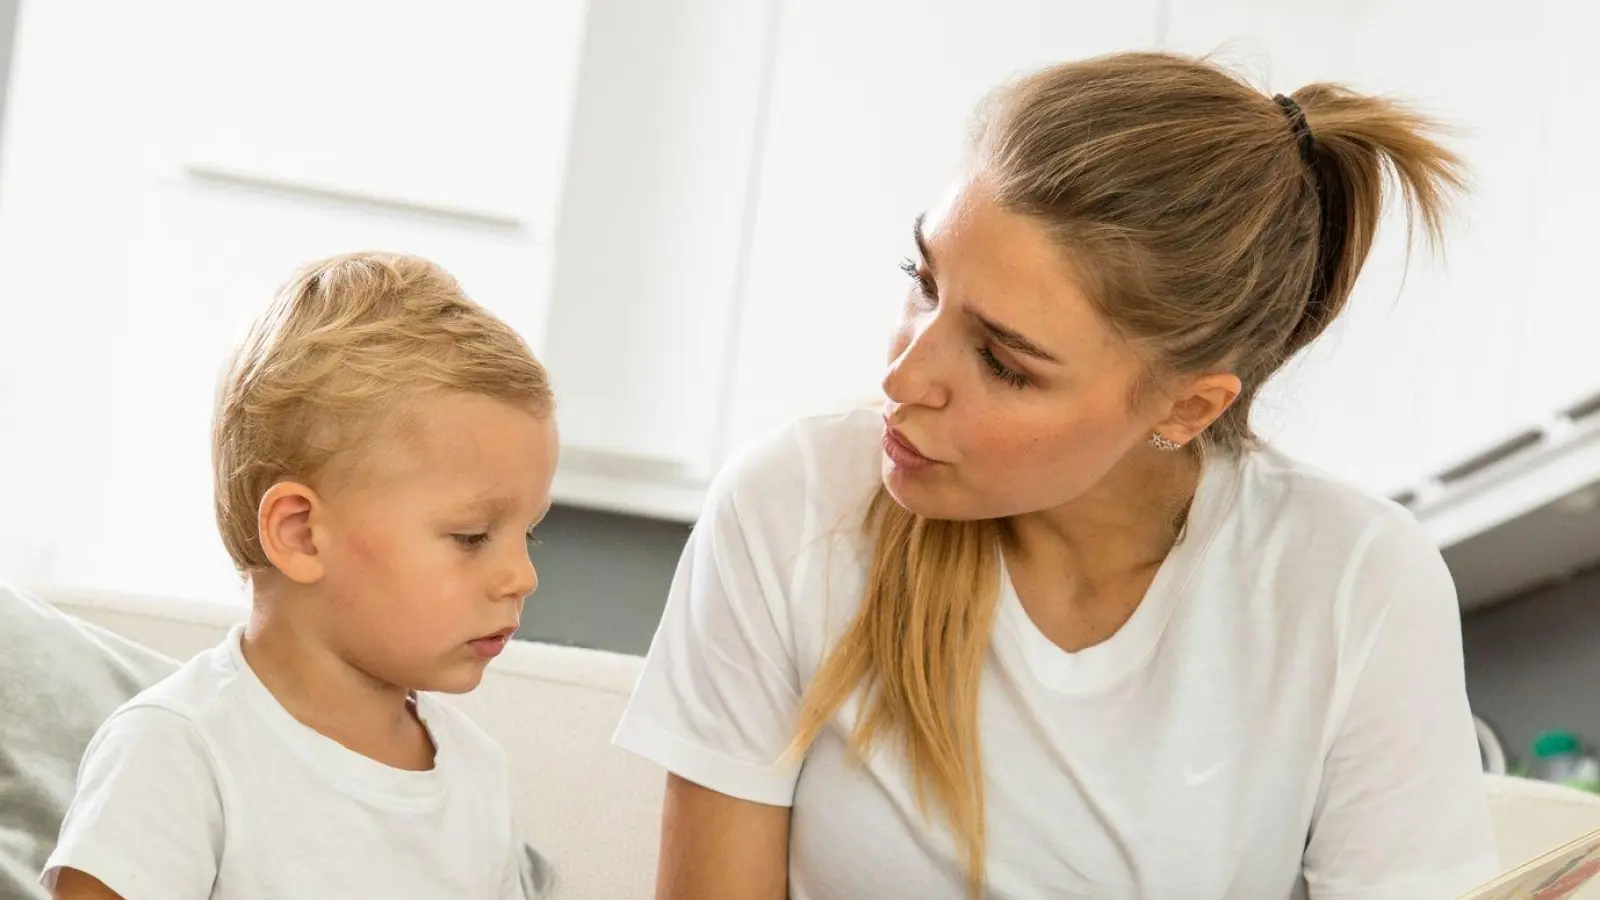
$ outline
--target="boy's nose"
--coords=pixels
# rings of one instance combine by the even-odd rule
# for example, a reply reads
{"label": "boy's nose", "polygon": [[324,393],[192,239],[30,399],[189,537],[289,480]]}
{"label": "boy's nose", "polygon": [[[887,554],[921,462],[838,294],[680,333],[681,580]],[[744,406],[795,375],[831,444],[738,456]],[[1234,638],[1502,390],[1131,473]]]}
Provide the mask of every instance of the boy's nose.
{"label": "boy's nose", "polygon": [[532,594],[538,587],[538,573],[531,559],[525,552],[514,563],[509,573],[504,590],[504,595],[509,598],[520,599]]}

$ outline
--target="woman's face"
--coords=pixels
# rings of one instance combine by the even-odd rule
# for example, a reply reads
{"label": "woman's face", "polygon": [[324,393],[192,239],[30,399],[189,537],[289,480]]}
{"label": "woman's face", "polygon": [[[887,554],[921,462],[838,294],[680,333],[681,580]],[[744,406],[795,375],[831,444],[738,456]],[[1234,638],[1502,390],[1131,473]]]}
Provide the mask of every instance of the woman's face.
{"label": "woman's face", "polygon": [[1133,350],[1102,321],[1061,250],[1035,220],[999,208],[979,180],[964,180],[917,224],[918,259],[907,260],[912,283],[893,342],[883,386],[886,396],[884,482],[896,501],[916,514],[939,519],[997,519],[1058,507],[1081,496],[1153,432],[1172,410],[1169,403],[1138,409],[1133,402],[1143,367]]}

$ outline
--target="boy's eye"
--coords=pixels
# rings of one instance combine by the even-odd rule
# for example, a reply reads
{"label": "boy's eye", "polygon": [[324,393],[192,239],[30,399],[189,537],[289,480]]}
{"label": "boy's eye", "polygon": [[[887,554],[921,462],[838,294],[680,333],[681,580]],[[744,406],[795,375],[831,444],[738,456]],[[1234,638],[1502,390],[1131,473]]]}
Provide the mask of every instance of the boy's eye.
{"label": "boy's eye", "polygon": [[477,547],[488,541],[489,537],[488,532],[482,533],[460,534],[453,535],[454,538],[463,548],[470,549]]}
{"label": "boy's eye", "polygon": [[530,527],[525,534],[525,539],[528,544],[532,546],[538,546],[542,543],[535,534],[535,527]]}

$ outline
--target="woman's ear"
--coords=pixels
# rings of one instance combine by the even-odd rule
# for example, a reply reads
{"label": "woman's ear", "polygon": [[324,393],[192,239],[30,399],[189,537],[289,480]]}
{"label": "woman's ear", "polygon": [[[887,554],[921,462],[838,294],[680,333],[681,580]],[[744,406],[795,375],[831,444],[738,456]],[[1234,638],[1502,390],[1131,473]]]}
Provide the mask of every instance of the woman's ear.
{"label": "woman's ear", "polygon": [[1174,402],[1167,418],[1156,426],[1156,432],[1179,444],[1186,445],[1196,438],[1213,422],[1227,411],[1238,398],[1242,390],[1242,381],[1232,373],[1214,373],[1201,376],[1192,381]]}
{"label": "woman's ear", "polygon": [[321,580],[325,571],[324,560],[318,545],[318,520],[323,513],[322,501],[314,491],[302,483],[286,481],[277,483],[267,490],[258,507],[258,532],[264,553],[275,568],[295,583],[308,584]]}

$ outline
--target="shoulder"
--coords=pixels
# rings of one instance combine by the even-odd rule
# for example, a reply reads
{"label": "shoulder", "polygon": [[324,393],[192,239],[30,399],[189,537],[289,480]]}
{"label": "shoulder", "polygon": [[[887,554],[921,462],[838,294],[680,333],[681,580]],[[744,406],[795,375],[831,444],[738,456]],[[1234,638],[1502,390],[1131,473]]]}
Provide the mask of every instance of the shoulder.
{"label": "shoulder", "polygon": [[215,755],[199,724],[184,712],[156,703],[130,701],[111,715],[96,732],[86,748],[78,771],[77,790],[78,797],[100,797],[102,805],[108,795],[135,797],[161,791],[175,797],[201,796],[216,799],[219,771]]}
{"label": "shoulder", "polygon": [[100,725],[84,753],[85,774],[150,776],[169,781],[182,777],[213,778],[215,741],[209,736],[218,720],[243,707],[232,694],[226,653],[217,648],[203,653],[122,704]]}
{"label": "shoulder", "polygon": [[141,711],[140,717],[160,718],[162,714],[186,721],[195,729],[203,730],[210,721],[244,713],[249,707],[239,695],[243,689],[236,660],[229,643],[237,638],[231,633],[222,643],[198,654],[169,675],[142,691],[124,704],[118,713]]}
{"label": "shoulder", "polygon": [[1254,533],[1298,538],[1322,551],[1345,551],[1365,562],[1395,558],[1438,557],[1437,548],[1410,511],[1389,499],[1377,496],[1321,469],[1268,449],[1243,454],[1239,463],[1239,511],[1246,527]]}
{"label": "shoulder", "polygon": [[115,711],[99,728],[86,750],[85,759],[100,759],[122,757],[158,764],[174,760],[172,754],[180,754],[192,758],[208,758],[200,727],[192,716],[157,702],[140,701],[136,698]]}
{"label": "shoulder", "polygon": [[872,410],[860,409],[831,414],[810,416],[792,421],[759,437],[733,455],[714,480],[709,494],[715,499],[755,510],[774,498],[789,500],[803,498],[812,502],[825,502],[833,495],[852,496],[877,484],[882,425],[880,415]]}
{"label": "shoulder", "polygon": [[1396,597],[1445,609],[1450,616],[1457,614],[1454,585],[1437,544],[1408,509],[1386,498],[1379,497],[1319,469],[1270,450],[1247,453],[1240,459],[1237,513],[1242,538],[1259,553],[1274,555],[1273,565],[1287,577],[1315,578],[1347,612],[1362,618],[1379,617]]}
{"label": "shoulder", "polygon": [[736,528],[742,532],[793,549],[810,538],[841,525],[859,523],[880,480],[881,416],[873,410],[859,409],[834,414],[811,416],[795,420],[759,438],[735,454],[720,471],[709,489],[703,520],[716,529]]}

